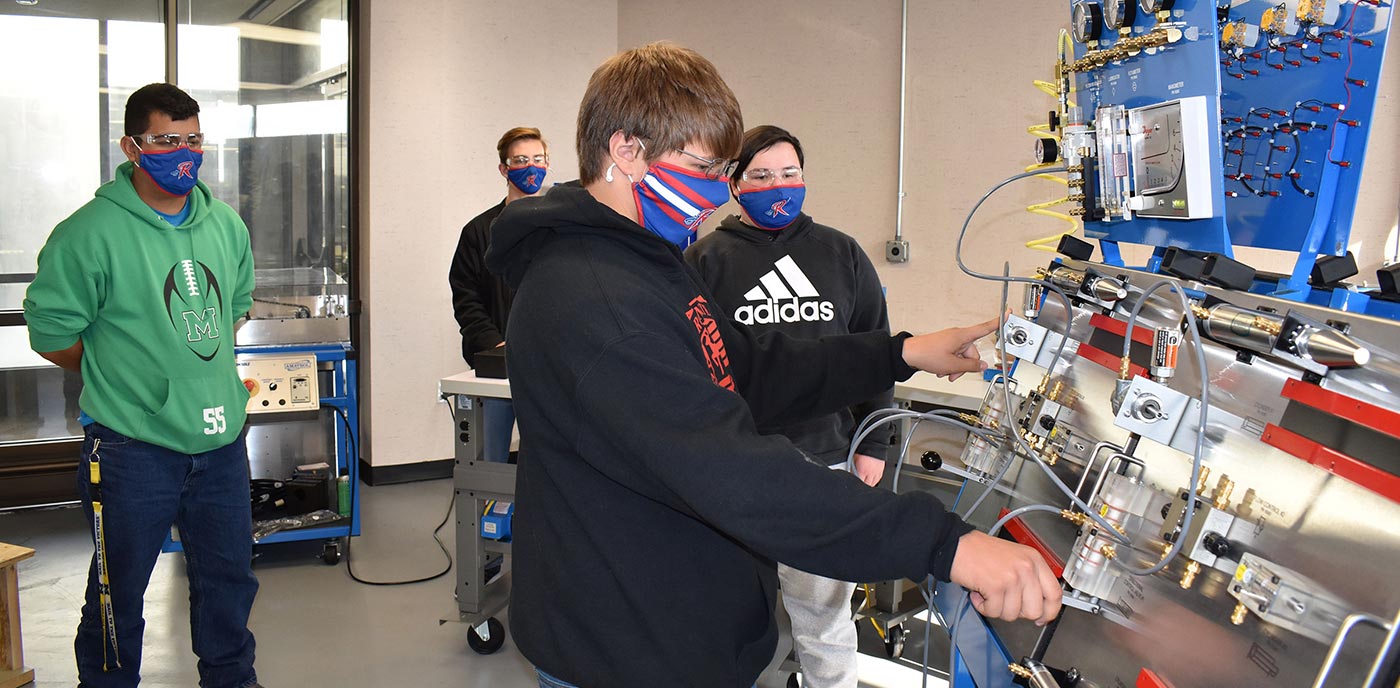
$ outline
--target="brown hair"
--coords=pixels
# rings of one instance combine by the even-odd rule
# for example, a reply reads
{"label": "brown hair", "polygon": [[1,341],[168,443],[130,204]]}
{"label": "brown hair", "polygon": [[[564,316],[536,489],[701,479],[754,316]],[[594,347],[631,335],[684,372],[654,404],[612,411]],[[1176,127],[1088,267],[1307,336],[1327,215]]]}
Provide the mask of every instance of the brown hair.
{"label": "brown hair", "polygon": [[518,141],[527,140],[539,140],[544,147],[546,156],[548,152],[548,146],[539,129],[532,127],[516,127],[507,131],[500,139],[497,145],[500,163],[504,165],[510,148]]}
{"label": "brown hair", "polygon": [[653,159],[693,141],[703,144],[713,156],[730,159],[738,152],[742,134],[742,117],[737,100],[712,63],[691,49],[663,41],[622,52],[605,61],[591,76],[578,113],[577,140],[581,183],[588,184],[600,177],[608,159],[610,138],[616,131],[645,140],[647,157]]}

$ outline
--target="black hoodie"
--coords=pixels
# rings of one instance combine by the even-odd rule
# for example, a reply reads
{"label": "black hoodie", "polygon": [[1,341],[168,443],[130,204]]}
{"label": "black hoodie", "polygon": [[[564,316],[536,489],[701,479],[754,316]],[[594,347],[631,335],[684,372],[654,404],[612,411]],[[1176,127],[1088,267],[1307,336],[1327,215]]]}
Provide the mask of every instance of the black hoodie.
{"label": "black hoodie", "polygon": [[[813,222],[811,217],[802,212],[786,227],[774,232],[743,223],[738,215],[727,216],[715,230],[684,252],[685,261],[702,277],[715,296],[718,308],[731,318],[747,324],[758,334],[777,329],[796,337],[810,338],[856,332],[889,332],[886,304],[877,273],[857,241],[833,228]],[[825,464],[845,466],[855,422],[892,405],[893,387],[846,409],[798,423],[758,428],[765,434],[783,434],[799,447]],[[865,437],[857,451],[876,458],[886,458],[892,439],[889,425]]]}
{"label": "black hoodie", "polygon": [[815,417],[866,399],[913,372],[901,359],[903,337],[871,333],[799,341],[775,332],[760,338],[712,309],[712,296],[675,247],[600,203],[581,187],[559,186],[543,196],[511,203],[494,224],[486,264],[517,290],[507,334],[512,391],[523,443],[517,476],[511,625],[513,637],[524,656],[544,671],[585,688],[679,686],[748,688],[772,657],[776,645],[774,561],[842,580],[948,577],[958,538],[971,530],[923,492],[897,495],[867,487],[854,477],[807,460],[785,437],[758,434],[756,424]]}

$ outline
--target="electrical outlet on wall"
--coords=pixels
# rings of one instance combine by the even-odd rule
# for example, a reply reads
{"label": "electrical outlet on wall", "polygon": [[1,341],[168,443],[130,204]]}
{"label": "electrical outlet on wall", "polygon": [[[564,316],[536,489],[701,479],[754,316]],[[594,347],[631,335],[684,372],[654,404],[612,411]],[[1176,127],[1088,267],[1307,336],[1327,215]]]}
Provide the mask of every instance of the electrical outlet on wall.
{"label": "electrical outlet on wall", "polygon": [[904,240],[891,240],[886,242],[886,251],[885,255],[888,262],[901,263],[909,261],[909,242]]}

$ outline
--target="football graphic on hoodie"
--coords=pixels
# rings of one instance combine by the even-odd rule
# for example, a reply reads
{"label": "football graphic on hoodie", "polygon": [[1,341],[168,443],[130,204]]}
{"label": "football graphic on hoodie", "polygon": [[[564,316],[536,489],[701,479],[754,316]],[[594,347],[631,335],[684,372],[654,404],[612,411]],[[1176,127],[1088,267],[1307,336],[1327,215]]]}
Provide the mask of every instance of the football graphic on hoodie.
{"label": "football graphic on hoodie", "polygon": [[222,341],[219,325],[219,315],[222,305],[222,293],[213,272],[203,263],[193,260],[183,260],[173,265],[164,282],[163,295],[172,327],[193,354],[206,361],[212,360],[218,352]]}

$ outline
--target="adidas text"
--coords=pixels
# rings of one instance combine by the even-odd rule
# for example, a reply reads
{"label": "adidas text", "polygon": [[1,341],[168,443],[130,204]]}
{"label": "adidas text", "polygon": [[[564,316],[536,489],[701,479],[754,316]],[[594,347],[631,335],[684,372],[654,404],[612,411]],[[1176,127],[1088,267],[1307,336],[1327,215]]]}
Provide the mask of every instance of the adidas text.
{"label": "adidas text", "polygon": [[801,302],[795,298],[789,301],[780,302],[771,300],[755,304],[747,304],[735,309],[734,318],[745,325],[829,321],[834,320],[834,304],[829,301],[811,301]]}

